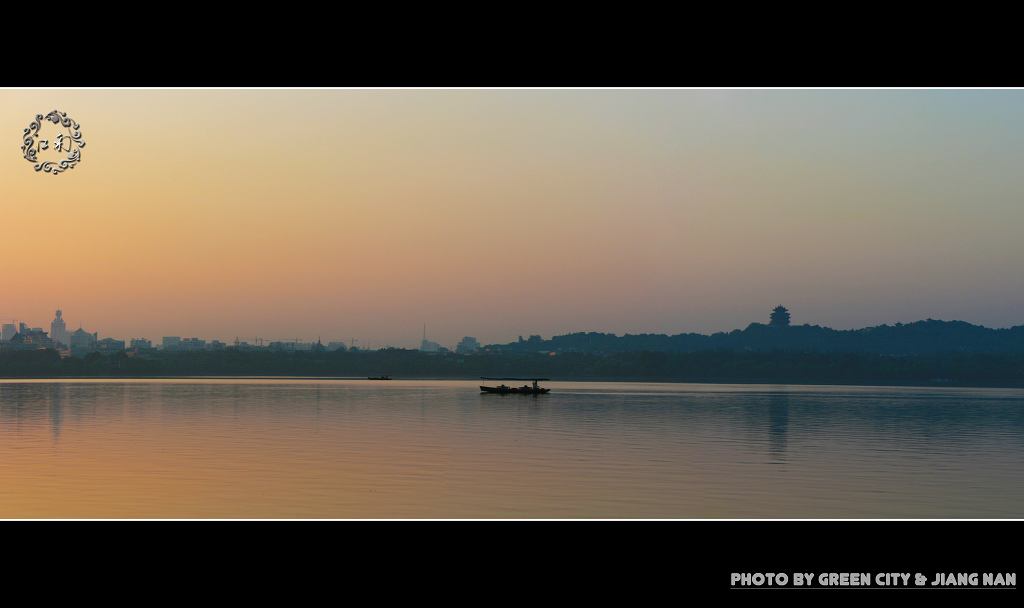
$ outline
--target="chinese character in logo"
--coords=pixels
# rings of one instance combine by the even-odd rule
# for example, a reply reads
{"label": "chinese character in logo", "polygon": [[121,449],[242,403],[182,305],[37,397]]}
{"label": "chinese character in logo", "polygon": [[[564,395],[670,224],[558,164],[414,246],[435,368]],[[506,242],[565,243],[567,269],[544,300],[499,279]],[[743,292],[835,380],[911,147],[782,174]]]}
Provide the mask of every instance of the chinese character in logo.
{"label": "chinese character in logo", "polygon": [[[22,150],[25,158],[34,164],[35,170],[56,175],[68,169],[74,168],[81,159],[80,148],[85,145],[76,122],[67,117],[65,113],[54,110],[45,116],[37,114],[34,121],[24,131]],[[35,139],[45,134],[49,139],[39,139],[37,144]],[[60,156],[67,150],[66,157],[61,160]],[[46,154],[40,156],[40,152],[48,150]],[[54,127],[50,127],[47,122],[53,123]],[[49,145],[52,140],[53,146]]]}

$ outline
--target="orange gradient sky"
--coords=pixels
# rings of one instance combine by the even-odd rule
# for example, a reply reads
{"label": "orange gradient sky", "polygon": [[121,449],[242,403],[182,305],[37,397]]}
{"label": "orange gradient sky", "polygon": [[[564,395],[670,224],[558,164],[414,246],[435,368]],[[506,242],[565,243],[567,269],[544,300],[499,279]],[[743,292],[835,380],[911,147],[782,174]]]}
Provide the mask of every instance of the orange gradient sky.
{"label": "orange gradient sky", "polygon": [[[178,336],[230,342],[242,338],[358,341],[356,345],[418,347],[425,322],[429,338],[451,348],[465,334],[488,344],[581,331],[624,333],[713,333],[766,321],[773,306],[786,304],[796,322],[844,329],[931,318],[1002,327],[1024,324],[1020,227],[1024,222],[1024,90],[44,90],[0,89],[0,130],[10,138],[0,166],[0,204],[5,222],[0,319],[48,329],[59,305],[69,326],[120,339]],[[20,150],[24,130],[35,117],[57,109],[79,123],[85,144],[79,166],[56,176],[35,171]]]}

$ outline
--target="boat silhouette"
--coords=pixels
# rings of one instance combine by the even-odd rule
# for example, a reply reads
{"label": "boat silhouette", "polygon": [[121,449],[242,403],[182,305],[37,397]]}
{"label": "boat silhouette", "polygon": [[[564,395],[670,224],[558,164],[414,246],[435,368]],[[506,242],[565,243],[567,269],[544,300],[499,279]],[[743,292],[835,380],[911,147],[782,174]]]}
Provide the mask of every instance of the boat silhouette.
{"label": "boat silhouette", "polygon": [[495,386],[480,385],[481,392],[486,393],[509,394],[516,394],[537,395],[549,393],[551,389],[538,387],[538,381],[548,381],[548,378],[527,378],[505,377],[501,378],[495,377],[481,377],[480,379],[484,381],[518,381],[532,382],[532,386],[528,384],[520,387],[502,384]]}

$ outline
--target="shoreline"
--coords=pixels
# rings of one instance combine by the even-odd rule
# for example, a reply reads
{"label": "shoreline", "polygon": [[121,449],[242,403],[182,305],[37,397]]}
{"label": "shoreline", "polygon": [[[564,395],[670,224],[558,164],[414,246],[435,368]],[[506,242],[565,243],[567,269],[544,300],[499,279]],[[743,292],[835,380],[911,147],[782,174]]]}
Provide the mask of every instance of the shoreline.
{"label": "shoreline", "polygon": [[[923,383],[910,381],[816,382],[753,380],[695,379],[628,377],[572,377],[559,379],[555,378],[548,381],[554,383],[598,383],[667,384],[761,386],[817,386],[871,388],[955,388],[1024,389],[1024,383],[982,382],[963,383],[945,382]],[[363,381],[385,384],[389,382],[418,381],[446,381],[479,384],[480,377],[400,376],[387,381],[371,380],[364,376],[263,375],[163,375],[155,376],[103,375],[47,377],[37,376],[0,376],[0,383],[102,381],[245,380]]]}

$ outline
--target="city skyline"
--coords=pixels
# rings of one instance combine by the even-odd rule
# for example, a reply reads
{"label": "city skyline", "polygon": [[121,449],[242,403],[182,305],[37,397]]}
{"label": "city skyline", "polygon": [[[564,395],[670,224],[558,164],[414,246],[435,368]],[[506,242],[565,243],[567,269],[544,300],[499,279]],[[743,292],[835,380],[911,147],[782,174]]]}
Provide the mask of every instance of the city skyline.
{"label": "city skyline", "polygon": [[[297,336],[272,338],[265,335],[243,336],[236,336],[229,341],[192,336],[172,335],[165,332],[158,336],[134,336],[124,337],[103,335],[106,337],[126,343],[150,341],[155,348],[166,347],[169,340],[180,342],[197,341],[207,345],[216,344],[221,347],[238,345],[257,346],[271,346],[275,343],[289,343],[293,345],[313,345],[320,343],[331,346],[331,351],[341,345],[346,349],[354,347],[359,348],[360,340],[355,338],[341,339],[336,337],[328,338],[319,334],[313,339]],[[57,308],[54,314],[54,319],[47,324],[35,325],[18,318],[12,318],[9,323],[0,321],[4,331],[0,335],[0,341],[6,342],[17,333],[41,331],[54,341],[58,341],[66,346],[70,344],[70,336],[77,331],[85,331],[80,323],[77,330],[68,330],[66,321],[63,317],[63,309]],[[418,346],[423,350],[437,351],[439,347],[455,352],[457,345],[448,346],[427,340],[426,325],[423,329],[423,338]],[[376,349],[392,347],[390,344],[378,345],[363,341],[363,349],[370,348]],[[460,342],[468,340],[476,342],[474,337],[463,336]],[[96,338],[101,332],[90,332]]]}
{"label": "city skyline", "polygon": [[[520,335],[508,341],[481,343],[474,337],[465,335],[454,345],[442,344],[428,339],[425,324],[419,345],[413,347],[393,344],[374,344],[356,339],[332,339],[319,334],[313,339],[298,336],[273,338],[262,336],[239,336],[226,340],[194,336],[170,335],[125,337],[104,335],[103,341],[108,342],[108,348],[117,349],[115,342],[120,342],[120,350],[137,347],[177,350],[213,350],[239,346],[246,348],[284,348],[288,350],[312,350],[322,346],[327,350],[341,349],[378,350],[393,348],[431,352],[447,351],[455,353],[474,352],[486,346],[511,346],[527,342],[532,344],[537,339],[542,341],[592,333],[604,336],[629,337],[628,333],[620,335],[613,332],[582,331],[542,336],[538,334]],[[62,309],[57,309],[53,320],[46,326],[35,326],[13,318],[10,323],[2,323],[3,331],[0,335],[0,346],[4,346],[15,334],[41,333],[54,342],[59,341],[64,349],[75,344],[73,336],[79,334],[79,346],[86,348],[83,339],[88,341],[90,350],[100,341],[101,332],[86,332],[80,324],[76,331],[68,330]],[[633,336],[654,336],[675,337],[701,335],[714,337],[751,329],[759,325],[787,327],[791,325],[789,310],[780,304],[770,311],[766,319],[754,320],[744,326],[713,333],[686,332],[671,334],[650,332]],[[928,318],[915,320],[909,323],[937,322],[942,325],[946,320]],[[871,327],[847,328],[856,330],[886,327],[889,323]],[[975,327],[989,330],[1011,328],[994,328],[971,324]],[[811,324],[791,324],[795,326],[812,327]],[[905,323],[895,322],[892,327],[899,327]],[[1022,328],[1023,323],[1012,328]],[[827,326],[822,329],[834,330]]]}
{"label": "city skyline", "polygon": [[[495,345],[536,333],[547,337],[575,332],[709,334],[767,322],[767,311],[781,302],[793,314],[793,323],[848,329],[932,318],[1002,328],[1024,324],[1016,265],[1024,250],[1014,232],[1024,218],[1024,179],[1015,165],[1024,150],[1023,90],[37,90],[0,89],[0,125],[11,142],[0,166],[0,205],[10,227],[0,248],[8,262],[0,314],[46,329],[59,305],[69,326],[124,340],[172,335],[233,343],[235,337],[322,339],[416,349],[426,321],[429,339],[451,349],[464,335]],[[36,172],[20,151],[22,132],[36,116],[57,109],[79,123],[85,144],[76,167],[55,176]]]}

